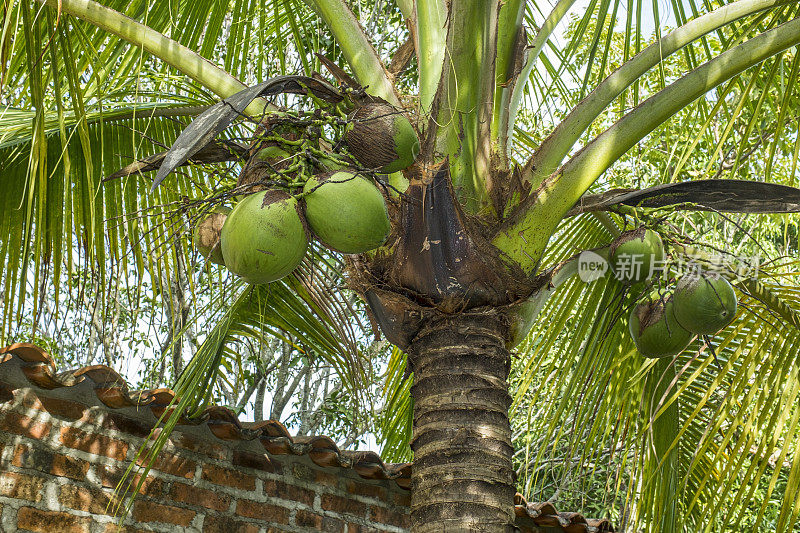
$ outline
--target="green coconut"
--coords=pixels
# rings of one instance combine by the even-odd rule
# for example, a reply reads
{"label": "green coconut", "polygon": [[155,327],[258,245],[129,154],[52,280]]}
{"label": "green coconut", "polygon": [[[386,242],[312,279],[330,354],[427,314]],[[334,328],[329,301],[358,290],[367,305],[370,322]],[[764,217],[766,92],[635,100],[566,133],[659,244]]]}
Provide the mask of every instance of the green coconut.
{"label": "green coconut", "polygon": [[617,279],[625,284],[634,284],[647,280],[664,257],[664,250],[662,241],[658,233],[650,229],[642,227],[622,233],[610,246],[610,258],[611,266]]}
{"label": "green coconut", "polygon": [[294,270],[305,254],[309,242],[302,214],[297,200],[283,191],[269,190],[250,195],[237,204],[228,216],[222,229],[221,238],[221,247],[226,267],[248,282],[254,284],[263,284],[282,278]]}
{"label": "green coconut", "polygon": [[687,274],[678,281],[674,294],[675,308],[675,317],[684,328],[696,334],[713,334],[719,331],[731,323],[736,314],[738,304],[736,295],[730,283],[723,277],[713,274]]}
{"label": "green coconut", "polygon": [[393,173],[409,167],[414,161],[419,151],[419,139],[409,120],[402,111],[385,102],[372,102],[359,107],[350,117],[351,121],[345,134],[345,142],[350,153],[365,167],[377,170],[382,173]]}
{"label": "green coconut", "polygon": [[220,265],[224,265],[224,261],[220,244],[220,237],[223,226],[227,217],[230,212],[229,208],[220,206],[213,209],[210,214],[203,219],[200,223],[196,225],[193,234],[193,244],[200,254],[210,262]]}
{"label": "green coconut", "polygon": [[271,163],[289,158],[291,154],[277,145],[270,145],[261,149],[254,155],[258,160],[271,162]]}
{"label": "green coconut", "polygon": [[390,222],[383,196],[371,179],[359,174],[348,171],[338,171],[314,175],[308,180],[304,187],[306,210],[306,218],[313,233],[323,244],[332,249],[343,253],[352,254],[362,253],[380,247],[386,240],[390,231]]}
{"label": "green coconut", "polygon": [[633,310],[629,319],[629,330],[639,352],[644,356],[650,358],[671,357],[681,352],[688,346],[692,339],[692,333],[681,327],[675,318],[672,297],[664,299],[658,298],[654,300],[638,304]]}

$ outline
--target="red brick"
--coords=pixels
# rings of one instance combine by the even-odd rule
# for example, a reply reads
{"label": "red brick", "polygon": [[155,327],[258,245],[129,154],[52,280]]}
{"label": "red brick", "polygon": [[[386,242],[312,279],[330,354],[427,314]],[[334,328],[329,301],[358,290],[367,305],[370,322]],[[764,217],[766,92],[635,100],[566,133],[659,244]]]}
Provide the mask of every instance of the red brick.
{"label": "red brick", "polygon": [[134,504],[133,517],[136,521],[143,522],[160,522],[174,525],[187,526],[191,523],[196,514],[194,511],[177,507],[164,505],[150,501],[138,499]]}
{"label": "red brick", "polygon": [[325,510],[358,516],[362,517],[366,515],[367,507],[365,504],[354,500],[331,494],[323,494],[321,500],[322,508]]}
{"label": "red brick", "polygon": [[73,427],[63,427],[60,432],[60,440],[62,444],[68,447],[97,455],[101,455],[122,461],[126,458],[128,448],[128,444],[106,436],[97,434],[84,432]]}
{"label": "red brick", "polygon": [[295,526],[318,530],[321,528],[322,522],[322,516],[310,511],[298,510],[295,516]]}
{"label": "red brick", "polygon": [[59,496],[59,500],[64,507],[75,510],[85,511],[92,514],[105,515],[114,515],[116,501],[112,499],[112,495],[101,490],[97,489],[90,489],[73,485],[64,485],[60,487]]}
{"label": "red brick", "polygon": [[350,494],[367,497],[378,499],[384,501],[386,500],[386,489],[379,485],[359,482],[354,480],[346,480],[344,484],[345,486],[345,490]]}
{"label": "red brick", "polygon": [[288,524],[289,518],[289,513],[286,508],[265,503],[246,500],[238,500],[236,507],[236,515],[248,518],[253,518],[267,523]]}
{"label": "red brick", "polygon": [[26,461],[26,455],[31,452],[31,447],[26,444],[21,444],[13,448],[13,455],[11,461],[11,465],[18,467],[24,467],[22,466]]}
{"label": "red brick", "polygon": [[332,517],[322,516],[322,522],[320,530],[326,533],[345,533],[345,523],[338,519]]}
{"label": "red brick", "polygon": [[0,474],[0,495],[16,499],[20,499],[37,502],[41,499],[41,493],[44,483],[43,479],[17,473],[7,472]]}
{"label": "red brick", "polygon": [[11,463],[20,468],[27,468],[45,472],[50,470],[53,460],[53,455],[50,451],[37,446],[33,446],[28,444],[19,444],[14,450]]}
{"label": "red brick", "polygon": [[[121,481],[125,471],[125,467],[117,468],[104,465],[96,465],[95,470],[100,479],[101,485],[108,488],[116,488]],[[167,491],[167,485],[162,481],[151,476],[148,476],[145,482],[138,493],[152,497],[159,497],[165,495]],[[141,478],[140,474],[133,474],[126,478],[125,483],[129,490],[136,486]]]}
{"label": "red brick", "polygon": [[182,483],[174,483],[172,487],[171,498],[175,501],[203,507],[209,509],[220,511],[227,511],[230,507],[231,498],[229,496],[212,491],[189,485]]}
{"label": "red brick", "polygon": [[373,506],[370,510],[370,520],[383,524],[392,525],[406,528],[410,527],[410,517],[409,513],[393,511],[384,507]]}
{"label": "red brick", "polygon": [[[100,464],[96,464],[95,467],[95,471],[100,480],[101,485],[104,487],[114,488],[121,482],[127,468],[123,466],[118,467]],[[128,484],[134,477],[130,473],[127,477]]]}
{"label": "red brick", "polygon": [[153,533],[149,530],[145,530],[129,526],[124,526],[120,527],[116,522],[106,524],[105,528],[102,533]]}
{"label": "red brick", "polygon": [[328,533],[343,533],[345,530],[345,523],[338,519],[332,517],[322,516],[309,511],[298,510],[295,516],[295,523],[297,527],[307,528]]}
{"label": "red brick", "polygon": [[266,454],[259,454],[243,451],[234,451],[232,461],[233,465],[246,468],[250,468],[267,471],[268,472],[274,472],[275,470],[274,466]]}
{"label": "red brick", "polygon": [[210,464],[205,464],[202,468],[202,479],[206,480],[218,485],[226,486],[242,490],[255,490],[255,477],[250,475],[244,474],[238,471]]}
{"label": "red brick", "polygon": [[264,490],[266,495],[283,499],[302,503],[308,506],[312,506],[316,495],[313,491],[295,486],[279,481],[264,480]]}
{"label": "red brick", "polygon": [[64,477],[81,481],[85,479],[87,473],[90,465],[89,463],[80,459],[74,458],[59,454],[55,454],[53,458],[50,472],[54,475]]}
{"label": "red brick", "polygon": [[[168,474],[187,479],[193,478],[197,466],[195,461],[180,456],[168,454],[162,451],[155,459],[150,466],[151,470],[156,470]],[[141,455],[137,462],[138,466],[146,466],[148,459]]]}
{"label": "red brick", "polygon": [[[203,533],[258,533],[263,523],[258,525],[236,520],[227,516],[206,516],[204,519]],[[271,528],[267,530],[272,531]]]}
{"label": "red brick", "polygon": [[90,531],[91,519],[87,517],[80,517],[61,512],[44,511],[28,507],[21,507],[17,514],[17,525],[20,529],[24,529],[39,533],[51,533],[55,531],[62,533],[87,533]]}
{"label": "red brick", "polygon": [[385,533],[386,529],[380,529],[373,527],[349,523],[347,527],[346,533]]}
{"label": "red brick", "polygon": [[0,431],[3,431],[16,434],[39,440],[43,439],[49,434],[51,426],[50,423],[37,421],[31,418],[12,411],[6,411],[0,419]]}

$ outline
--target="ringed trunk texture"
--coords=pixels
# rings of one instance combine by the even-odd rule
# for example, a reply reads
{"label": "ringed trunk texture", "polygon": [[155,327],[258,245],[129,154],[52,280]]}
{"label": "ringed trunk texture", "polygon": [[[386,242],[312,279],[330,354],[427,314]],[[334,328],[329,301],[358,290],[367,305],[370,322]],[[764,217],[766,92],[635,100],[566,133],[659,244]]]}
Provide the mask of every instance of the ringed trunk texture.
{"label": "ringed trunk texture", "polygon": [[510,402],[507,380],[510,367],[510,354],[506,347],[508,327],[505,317],[494,311],[471,311],[459,315],[435,317],[429,320],[409,346],[408,352],[414,373],[412,392],[414,404],[413,452],[411,518],[413,532],[469,531],[494,532],[514,531],[514,501],[515,490],[510,427],[508,413]]}

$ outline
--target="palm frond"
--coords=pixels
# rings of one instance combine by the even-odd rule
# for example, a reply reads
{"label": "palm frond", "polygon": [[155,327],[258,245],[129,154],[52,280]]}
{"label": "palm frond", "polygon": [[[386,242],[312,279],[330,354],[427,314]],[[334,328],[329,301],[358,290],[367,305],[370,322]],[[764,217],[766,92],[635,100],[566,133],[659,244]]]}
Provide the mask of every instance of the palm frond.
{"label": "palm frond", "polygon": [[413,415],[413,402],[410,394],[410,390],[414,374],[406,372],[407,359],[405,354],[395,347],[392,351],[384,379],[383,395],[384,401],[379,423],[381,448],[381,455],[385,461],[396,462],[403,462],[412,460],[412,454],[409,444],[411,439]]}

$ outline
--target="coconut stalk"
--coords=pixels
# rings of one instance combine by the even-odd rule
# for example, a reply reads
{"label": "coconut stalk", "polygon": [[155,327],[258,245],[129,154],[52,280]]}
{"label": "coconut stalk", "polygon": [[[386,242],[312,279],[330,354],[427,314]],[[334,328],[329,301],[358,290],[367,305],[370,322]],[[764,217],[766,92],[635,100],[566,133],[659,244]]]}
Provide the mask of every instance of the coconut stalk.
{"label": "coconut stalk", "polygon": [[341,0],[304,0],[323,20],[341,47],[342,52],[361,85],[366,87],[369,94],[380,97],[398,107],[400,102],[389,76],[385,68],[359,23],[347,5]]}
{"label": "coconut stalk", "polygon": [[539,188],[528,197],[502,225],[492,242],[528,274],[534,273],[548,241],[562,218],[602,173],[636,143],[681,109],[713,88],[750,67],[800,42],[800,19],[795,19],[760,35],[717,56],[655,94],[594,139],[541,184]]}
{"label": "coconut stalk", "polygon": [[[163,61],[223,98],[228,97],[246,88],[244,84],[194,51],[139,22],[116,11],[91,0],[37,0],[56,9],[72,15],[117,36],[149,53]],[[262,115],[265,109],[275,109],[264,102],[256,101],[246,111],[253,116]]]}
{"label": "coconut stalk", "polygon": [[527,44],[527,35],[523,26],[523,19],[526,2],[522,0],[509,0],[501,5],[498,23],[497,50],[495,72],[495,82],[492,125],[491,130],[492,139],[497,145],[495,150],[502,158],[506,157],[506,138],[507,122],[509,117],[508,108],[509,99],[525,57],[525,48]]}
{"label": "coconut stalk", "polygon": [[418,41],[419,88],[420,110],[421,117],[428,116],[441,79],[445,50],[447,19],[447,8],[442,0],[416,0],[416,13],[415,22]]}
{"label": "coconut stalk", "polygon": [[649,46],[606,78],[562,120],[541,144],[532,158],[527,162],[523,171],[523,178],[537,187],[545,177],[556,170],[558,166],[589,126],[623,91],[637,80],[645,73],[667,57],[699,38],[739,19],[780,5],[788,4],[791,0],[739,0],[690,21]]}
{"label": "coconut stalk", "polygon": [[450,171],[455,191],[466,211],[473,213],[488,205],[495,187],[492,181],[491,154],[491,119],[495,81],[494,77],[497,34],[498,1],[453,0],[449,10],[445,56],[442,77],[432,108],[432,119],[428,126],[428,139],[435,135],[434,140],[427,154],[423,145],[423,155],[431,161],[442,156],[450,158]]}

